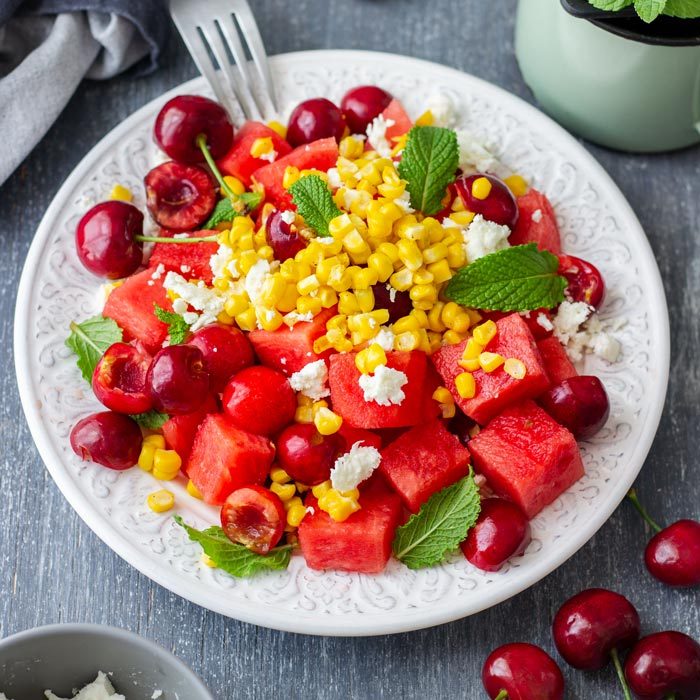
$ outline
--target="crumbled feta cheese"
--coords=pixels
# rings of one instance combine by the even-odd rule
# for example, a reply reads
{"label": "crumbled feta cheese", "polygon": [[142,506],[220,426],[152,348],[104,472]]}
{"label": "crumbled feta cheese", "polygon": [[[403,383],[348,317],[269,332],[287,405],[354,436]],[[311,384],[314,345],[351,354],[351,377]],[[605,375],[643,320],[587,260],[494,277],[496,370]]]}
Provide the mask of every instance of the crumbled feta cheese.
{"label": "crumbled feta cheese", "polygon": [[270,265],[268,261],[260,258],[250,269],[245,278],[245,290],[250,300],[254,304],[258,304],[265,282],[270,275]]}
{"label": "crumbled feta cheese", "polygon": [[294,223],[296,218],[296,213],[291,210],[286,210],[281,212],[280,218],[287,224],[290,225]]}
{"label": "crumbled feta cheese", "polygon": [[153,693],[151,697],[151,700],[159,700],[163,695],[163,691],[159,689],[158,689],[153,692]]}
{"label": "crumbled feta cheese", "polygon": [[453,101],[450,96],[444,93],[435,93],[427,101],[426,106],[433,116],[433,122],[434,126],[449,128],[454,125],[455,117],[455,107]]}
{"label": "crumbled feta cheese", "polygon": [[330,394],[327,384],[328,380],[328,370],[324,360],[319,360],[306,365],[300,370],[292,374],[289,379],[289,383],[294,390],[301,393],[315,401],[319,400]]}
{"label": "crumbled feta cheese", "polygon": [[151,279],[147,281],[147,285],[153,287],[151,286],[155,286],[155,282]]}
{"label": "crumbled feta cheese", "polygon": [[226,267],[232,259],[233,251],[228,245],[221,243],[218,248],[217,252],[210,257],[209,265],[215,279],[216,278],[223,277]]}
{"label": "crumbled feta cheese", "polygon": [[188,306],[187,302],[183,299],[179,297],[173,301],[173,309],[176,314],[182,315],[187,312]]}
{"label": "crumbled feta cheese", "polygon": [[574,335],[579,331],[579,327],[588,319],[594,309],[591,306],[583,302],[575,302],[563,301],[560,305],[557,313],[553,320],[554,334],[564,345],[567,345]]}
{"label": "crumbled feta cheese", "polygon": [[165,271],[165,266],[161,263],[159,264],[158,264],[151,276],[151,279],[155,280],[160,279]]}
{"label": "crumbled feta cheese", "polygon": [[190,272],[192,268],[188,265],[184,264],[180,266],[180,271],[185,274]]}
{"label": "crumbled feta cheese", "polygon": [[283,356],[279,359],[281,365],[286,366],[287,362],[287,358]]}
{"label": "crumbled feta cheese", "polygon": [[554,331],[554,326],[552,322],[545,314],[539,313],[536,319],[536,323],[540,326],[546,331]]}
{"label": "crumbled feta cheese", "polygon": [[532,213],[531,218],[533,222],[537,223],[541,222],[543,215],[541,209],[537,209]]}
{"label": "crumbled feta cheese", "polygon": [[380,113],[368,126],[366,132],[367,138],[373,149],[382,157],[391,158],[392,147],[386,136],[386,132],[389,127],[394,125],[395,121],[391,119],[385,119]]}
{"label": "crumbled feta cheese", "polygon": [[394,303],[396,299],[397,291],[391,284],[387,283],[385,287],[387,290],[389,294],[389,298],[391,303]]}
{"label": "crumbled feta cheese", "polygon": [[309,507],[306,507],[306,513],[313,516],[315,513],[315,508],[311,506],[307,506]]}
{"label": "crumbled feta cheese", "polygon": [[[195,312],[189,312],[189,311],[182,314],[183,319],[188,325],[192,326],[197,323],[197,322],[200,317],[200,315]],[[201,327],[201,324],[196,327]]]}
{"label": "crumbled feta cheese", "polygon": [[337,458],[333,467],[330,472],[332,487],[341,492],[345,492],[353,490],[362,482],[369,478],[379,465],[381,460],[381,455],[375,447],[365,446],[359,441],[353,444],[349,452]]}
{"label": "crumbled feta cheese", "polygon": [[497,251],[509,247],[508,238],[510,231],[509,227],[485,219],[481,214],[477,214],[464,233],[465,242],[464,247],[468,263]]}
{"label": "crumbled feta cheese", "polygon": [[284,315],[283,320],[285,324],[290,326],[290,330],[296,323],[303,322],[311,322],[314,317],[312,312],[307,312],[302,314],[296,311],[292,311]]}
{"label": "crumbled feta cheese", "polygon": [[363,196],[361,191],[355,190],[350,188],[346,188],[343,193],[343,202],[344,208],[348,211],[350,211],[352,206],[357,200]]}
{"label": "crumbled feta cheese", "polygon": [[327,172],[328,184],[331,189],[339,189],[343,184],[341,179],[337,168],[330,168]]}
{"label": "crumbled feta cheese", "polygon": [[395,334],[392,330],[386,327],[382,326],[372,342],[377,344],[386,351],[391,351],[394,347]]}
{"label": "crumbled feta cheese", "polygon": [[601,332],[591,336],[587,345],[594,354],[611,363],[618,361],[621,351],[621,343],[607,332]]}
{"label": "crumbled feta cheese", "polygon": [[415,209],[411,205],[409,192],[405,190],[400,197],[394,199],[393,202],[395,204],[406,214],[410,214],[415,212]]}
{"label": "crumbled feta cheese", "polygon": [[381,364],[376,369],[373,375],[360,375],[358,382],[363,391],[364,399],[367,403],[373,401],[381,406],[400,405],[406,397],[402,388],[408,381],[407,374]]}
{"label": "crumbled feta cheese", "polygon": [[459,224],[448,216],[442,219],[441,225],[445,228],[454,228],[463,229],[464,227]]}
{"label": "crumbled feta cheese", "polygon": [[226,265],[226,269],[231,277],[235,280],[239,278],[241,273],[237,266],[237,262],[234,258]]}
{"label": "crumbled feta cheese", "polygon": [[[73,700],[125,700],[125,696],[116,693],[114,688],[108,678],[103,672],[99,672],[97,678],[91,683],[75,694]],[[45,696],[47,700],[68,700],[62,699],[49,690],[45,690]]]}
{"label": "crumbled feta cheese", "polygon": [[271,163],[275,161],[278,155],[276,150],[273,149],[269,151],[260,155],[258,159],[264,160]]}
{"label": "crumbled feta cheese", "polygon": [[459,149],[459,168],[466,174],[472,174],[476,172],[491,173],[501,176],[507,176],[509,173],[508,169],[471,134],[465,130],[456,130]]}
{"label": "crumbled feta cheese", "polygon": [[[201,313],[188,312],[176,311],[181,314],[187,323],[191,325],[191,330],[195,331],[204,326],[215,322],[219,314],[223,311],[225,299],[217,290],[208,288],[204,282],[189,282],[179,274],[169,271],[165,277],[164,286],[166,290],[174,292],[182,300]],[[181,303],[177,307],[182,309]]]}
{"label": "crumbled feta cheese", "polygon": [[575,302],[563,301],[560,306],[557,314],[554,319],[554,334],[564,346],[570,358],[575,362],[581,360],[585,352],[590,352],[612,363],[618,360],[621,350],[621,346],[618,340],[605,330],[604,326],[597,315],[592,313],[594,308],[582,302]]}

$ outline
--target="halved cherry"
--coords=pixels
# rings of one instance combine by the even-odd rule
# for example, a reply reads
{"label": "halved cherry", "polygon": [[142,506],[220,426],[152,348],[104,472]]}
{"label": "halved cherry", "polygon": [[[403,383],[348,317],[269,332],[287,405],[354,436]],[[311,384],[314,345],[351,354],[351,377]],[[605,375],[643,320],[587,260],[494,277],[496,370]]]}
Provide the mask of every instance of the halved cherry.
{"label": "halved cherry", "polygon": [[280,435],[277,442],[278,458],[282,466],[292,478],[305,484],[312,486],[323,482],[330,478],[330,471],[339,455],[343,453],[347,447],[345,439],[338,433],[326,436],[321,435],[313,424],[299,424],[295,423],[286,428]]}
{"label": "halved cherry", "polygon": [[237,489],[230,494],[222,508],[221,521],[224,532],[231,541],[238,543],[259,554],[265,555],[281,540],[286,524],[286,513],[281,499],[268,489],[261,486],[252,485]]}
{"label": "halved cherry", "polygon": [[[477,173],[472,175],[459,177],[455,182],[456,188],[466,208],[470,211],[481,215],[486,219],[501,225],[507,225],[512,229],[517,223],[519,212],[515,197],[505,183],[500,178],[489,174]],[[474,183],[483,178],[487,179],[492,187],[486,196],[482,198],[475,195]]]}
{"label": "halved cherry", "polygon": [[144,179],[147,197],[147,207],[153,218],[160,226],[175,231],[193,230],[205,222],[215,206],[217,197],[214,184],[210,176],[204,169],[197,166],[184,165],[170,160],[152,169]]}
{"label": "halved cherry", "polygon": [[119,342],[111,345],[105,352],[95,368],[92,379],[92,388],[97,398],[108,408],[119,413],[130,414],[142,413],[151,409],[153,404],[146,380],[151,361],[151,357],[134,346],[123,342]]}
{"label": "halved cherry", "polygon": [[603,300],[605,292],[605,286],[603,278],[599,270],[592,264],[578,257],[559,254],[559,274],[565,277],[568,283],[566,293],[573,301],[586,303],[595,308],[599,307]]}

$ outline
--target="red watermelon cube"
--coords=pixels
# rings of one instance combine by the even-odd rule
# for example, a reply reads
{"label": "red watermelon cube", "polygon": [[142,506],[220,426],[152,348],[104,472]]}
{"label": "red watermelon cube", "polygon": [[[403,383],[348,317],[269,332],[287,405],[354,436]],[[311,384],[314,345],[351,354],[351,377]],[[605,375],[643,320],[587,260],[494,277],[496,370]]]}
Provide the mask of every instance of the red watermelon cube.
{"label": "red watermelon cube", "polygon": [[288,154],[272,163],[258,169],[252,174],[252,180],[264,186],[266,201],[270,202],[280,209],[295,209],[291,196],[283,186],[283,175],[288,166],[296,166],[299,170],[314,169],[324,172],[336,165],[338,154],[338,145],[334,137],[325,138],[298,147]]}
{"label": "red watermelon cube", "polygon": [[469,468],[469,450],[461,444],[458,438],[447,430],[442,421],[436,420],[413,427],[387,446],[382,452],[380,467],[381,472],[400,496],[408,509],[415,512],[436,492],[454,483],[468,474]]}
{"label": "red watermelon cube", "polygon": [[203,406],[198,410],[192,413],[173,416],[166,421],[161,429],[168,448],[176,451],[186,466],[198,428],[208,414],[219,412],[218,402],[214,396],[208,395]]}
{"label": "red watermelon cube", "polygon": [[197,431],[187,464],[186,472],[207,503],[214,505],[222,505],[233,490],[246,485],[256,484],[260,485],[264,483],[274,458],[275,448],[271,441],[264,437],[252,434],[235,428],[224,414],[211,414],[206,416]]}
{"label": "red watermelon cube", "polygon": [[374,432],[360,428],[356,428],[343,423],[338,433],[345,439],[348,451],[357,441],[364,446],[373,447],[380,451],[382,447],[382,437],[378,434]]}
{"label": "red watermelon cube", "polygon": [[252,173],[270,163],[265,159],[253,157],[250,152],[253,144],[258,138],[271,138],[273,147],[277,154],[276,160],[285,156],[291,152],[292,148],[287,141],[265,124],[254,121],[248,121],[236,133],[231,149],[217,164],[224,175],[231,175],[242,181],[246,186],[250,185]]}
{"label": "red watermelon cube", "polygon": [[533,517],[579,479],[584,473],[581,457],[574,436],[550,417],[546,412],[530,400],[518,405],[510,407],[492,421],[468,443],[476,471],[484,476],[493,490],[500,496],[517,504],[529,518]]}
{"label": "red watermelon cube", "polygon": [[298,536],[302,552],[308,566],[317,570],[331,569],[363,573],[378,573],[383,570],[391,554],[391,546],[402,511],[400,498],[387,487],[381,479],[374,477],[363,489],[359,498],[361,509],[342,522],[336,522],[326,513],[318,508],[316,499],[312,496],[307,497],[305,504],[315,509],[313,514],[307,514],[299,525]]}
{"label": "red watermelon cube", "polygon": [[[199,243],[177,244],[160,243],[154,246],[149,262],[149,267],[156,268],[162,264],[166,270],[175,272],[187,279],[201,280],[210,285],[213,279],[213,275],[210,265],[210,258],[218,251],[218,242],[201,242]],[[217,231],[203,230],[192,232],[188,235],[197,237],[217,234]]]}
{"label": "red watermelon cube", "polygon": [[159,351],[168,334],[168,326],[156,317],[154,311],[155,304],[168,311],[172,311],[172,305],[163,286],[164,275],[154,276],[154,269],[148,269],[127,278],[110,293],[103,310],[103,316],[113,319],[124,330],[124,341],[139,340],[152,355]]}
{"label": "red watermelon cube", "polygon": [[387,352],[387,366],[404,373],[409,381],[402,387],[405,397],[401,404],[381,405],[374,401],[365,401],[364,392],[359,383],[360,373],[355,364],[355,353],[334,354],[330,358],[329,383],[333,408],[344,420],[350,426],[368,429],[392,428],[416,425],[432,416],[436,405],[433,400],[426,406],[424,388],[427,366],[427,356],[419,350],[409,352]]}
{"label": "red watermelon cube", "polygon": [[291,327],[284,325],[274,331],[268,331],[260,329],[251,331],[248,335],[258,358],[262,364],[279,371],[288,376],[298,371],[311,362],[327,358],[330,352],[319,355],[313,352],[314,341],[326,332],[326,322],[337,313],[337,306],[330,309],[324,309],[309,322],[300,322]]}
{"label": "red watermelon cube", "polygon": [[413,125],[412,121],[406,112],[402,104],[397,99],[393,99],[382,112],[382,117],[386,120],[392,120],[394,123],[386,128],[386,137],[389,142],[393,144],[401,136],[409,131]]}
{"label": "red watermelon cube", "polygon": [[488,344],[488,350],[506,357],[520,359],[526,365],[526,376],[522,379],[516,379],[507,374],[502,367],[488,374],[479,369],[473,372],[476,385],[476,393],[473,399],[463,399],[456,390],[454,378],[464,370],[457,364],[462,356],[466,341],[456,345],[444,346],[432,355],[432,359],[445,384],[452,392],[456,402],[465,414],[482,425],[510,405],[537,396],[549,387],[549,382],[539,350],[527,325],[519,314],[515,313],[495,321],[498,331],[496,337]]}
{"label": "red watermelon cube", "polygon": [[539,350],[548,376],[552,385],[558,384],[564,380],[577,375],[577,371],[567,356],[565,348],[556,337],[551,337],[537,342],[537,346]]}
{"label": "red watermelon cube", "polygon": [[555,254],[561,253],[561,237],[552,205],[544,194],[534,189],[530,189],[526,194],[518,197],[517,201],[519,212],[518,220],[514,229],[509,238],[510,245],[519,245],[534,242],[541,249],[547,250]]}

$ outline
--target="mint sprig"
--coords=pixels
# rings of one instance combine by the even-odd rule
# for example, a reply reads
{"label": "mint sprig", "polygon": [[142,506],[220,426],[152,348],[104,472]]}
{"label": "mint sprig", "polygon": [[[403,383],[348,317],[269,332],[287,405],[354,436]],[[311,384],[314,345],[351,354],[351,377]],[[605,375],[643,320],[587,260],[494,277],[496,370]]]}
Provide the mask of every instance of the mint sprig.
{"label": "mint sprig", "polygon": [[406,524],[398,528],[392,546],[395,557],[412,569],[429,567],[439,563],[465,539],[470,528],[475,524],[480,512],[480,500],[479,491],[471,472],[468,476],[432,495],[416,514],[412,515]]}
{"label": "mint sprig", "polygon": [[138,423],[141,428],[148,430],[157,430],[161,428],[169,418],[168,414],[159,412],[154,410],[151,410],[146,412],[138,414],[131,414],[130,417]]}
{"label": "mint sprig", "polygon": [[412,207],[429,216],[440,211],[447,186],[454,181],[459,162],[459,149],[456,134],[453,130],[439,127],[427,126],[415,126],[410,130],[405,148],[398,169],[399,175],[406,180]]}
{"label": "mint sprig", "polygon": [[287,570],[291,555],[292,545],[286,545],[274,548],[266,555],[260,555],[253,552],[242,545],[234,543],[226,537],[221,527],[213,526],[201,531],[187,525],[180,516],[175,516],[175,521],[184,528],[191,540],[200,544],[204,552],[215,564],[219,568],[236,577],[248,577],[260,572],[274,570]]}
{"label": "mint sprig", "polygon": [[700,3],[696,0],[667,0],[663,13],[663,14],[679,18],[691,19],[694,18],[700,18]]}
{"label": "mint sprig", "polygon": [[668,0],[635,0],[634,5],[636,12],[643,21],[649,23],[656,19],[659,15],[663,13]]}
{"label": "mint sprig", "polygon": [[564,300],[564,291],[567,285],[566,279],[556,273],[560,262],[556,256],[546,251],[539,251],[535,243],[502,249],[487,255],[460,269],[449,282],[445,292],[445,296],[463,306],[493,311],[528,311],[541,308],[552,308]]}
{"label": "mint sprig", "polygon": [[262,199],[262,194],[255,192],[247,192],[238,196],[235,205],[230,199],[225,198],[218,201],[210,217],[203,226],[204,229],[213,229],[218,225],[225,222],[231,222],[234,218],[254,209],[259,205]]}
{"label": "mint sprig", "polygon": [[625,8],[633,4],[634,0],[588,0],[591,5],[596,8],[601,10],[614,12]]}
{"label": "mint sprig", "polygon": [[190,325],[186,322],[182,316],[176,313],[165,310],[156,303],[154,303],[154,313],[159,320],[168,325],[168,332],[170,345],[175,345],[184,343],[188,336],[190,331]]}
{"label": "mint sprig", "polygon": [[658,16],[663,15],[679,18],[691,19],[700,17],[700,2],[696,0],[587,0],[591,5],[600,10],[612,12],[616,12],[633,5],[639,17],[647,23],[654,21]]}
{"label": "mint sprig", "polygon": [[84,379],[90,383],[96,366],[105,351],[113,344],[122,341],[123,337],[122,330],[113,319],[96,316],[80,323],[71,322],[70,326],[71,332],[65,342],[66,346],[77,355],[77,364]]}
{"label": "mint sprig", "polygon": [[317,175],[305,175],[297,180],[289,189],[291,195],[298,212],[309,226],[321,237],[329,237],[329,222],[338,216],[342,213],[335,203],[330,190],[322,178]]}

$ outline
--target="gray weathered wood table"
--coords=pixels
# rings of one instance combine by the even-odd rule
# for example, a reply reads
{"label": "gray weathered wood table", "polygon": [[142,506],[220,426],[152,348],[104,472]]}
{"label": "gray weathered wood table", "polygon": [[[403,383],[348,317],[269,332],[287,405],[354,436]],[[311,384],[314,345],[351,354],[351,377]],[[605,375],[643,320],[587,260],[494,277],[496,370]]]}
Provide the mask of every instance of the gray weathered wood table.
{"label": "gray weathered wood table", "polygon": [[[37,224],[54,193],[88,149],[132,111],[197,72],[181,44],[174,36],[158,72],[142,80],[125,77],[106,83],[84,83],[45,139],[0,191],[0,238],[4,252],[0,257],[0,354],[2,489],[0,513],[0,636],[58,621],[84,621],[123,626],[157,641],[184,659],[222,700],[275,697],[434,698],[483,698],[479,673],[488,651],[507,641],[530,640],[554,653],[548,624],[559,603],[586,586],[608,586],[625,593],[639,608],[645,631],[673,628],[698,635],[700,628],[698,592],[671,590],[650,579],[643,566],[641,554],[648,532],[629,504],[623,504],[593,540],[560,569],[515,599],[468,619],[411,634],[365,639],[318,638],[281,633],[243,624],[206,611],[180,599],[136,572],[96,538],[67,504],[42,465],[20,409],[11,350],[14,301],[22,264]],[[671,381],[664,418],[637,486],[647,504],[660,522],[700,514],[700,400],[700,152],[696,149],[662,156],[625,156],[587,145],[619,184],[646,229],[663,275],[671,313],[672,347]],[[386,50],[432,60],[474,73],[532,102],[513,57],[514,0],[442,0],[258,0],[255,10],[269,53],[319,48],[354,48]],[[611,670],[589,675],[566,669],[568,697],[585,699],[621,697]]]}

